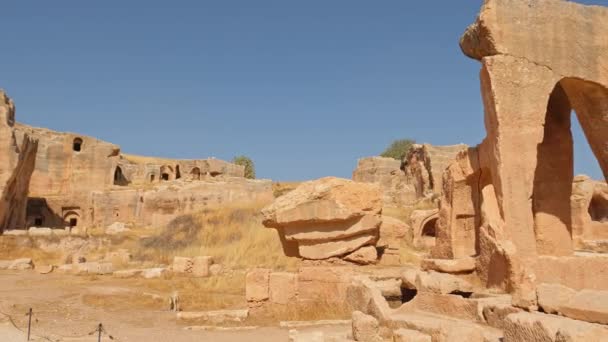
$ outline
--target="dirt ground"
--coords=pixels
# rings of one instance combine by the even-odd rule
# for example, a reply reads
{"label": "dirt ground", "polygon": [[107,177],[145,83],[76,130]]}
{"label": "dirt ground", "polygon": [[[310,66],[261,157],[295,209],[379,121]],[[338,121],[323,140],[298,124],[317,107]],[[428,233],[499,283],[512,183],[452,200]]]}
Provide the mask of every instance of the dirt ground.
{"label": "dirt ground", "polygon": [[[201,322],[187,322],[177,321],[175,313],[168,311],[168,293],[152,290],[140,281],[107,277],[86,277],[51,273],[44,276],[32,271],[0,271],[0,342],[26,341],[25,334],[20,330],[26,330],[28,318],[26,314],[31,306],[33,310],[32,333],[37,341],[97,341],[97,335],[93,333],[99,323],[103,324],[106,332],[102,337],[102,341],[143,341],[147,342],[164,341],[178,342],[201,341],[217,341],[221,342],[240,341],[288,341],[288,330],[279,328],[276,323],[250,330],[230,331],[196,331],[184,329],[188,326],[206,324]],[[346,330],[345,326],[314,328],[326,332],[336,332]],[[231,298],[228,307],[243,308],[239,302]],[[244,321],[243,326],[252,324]]]}

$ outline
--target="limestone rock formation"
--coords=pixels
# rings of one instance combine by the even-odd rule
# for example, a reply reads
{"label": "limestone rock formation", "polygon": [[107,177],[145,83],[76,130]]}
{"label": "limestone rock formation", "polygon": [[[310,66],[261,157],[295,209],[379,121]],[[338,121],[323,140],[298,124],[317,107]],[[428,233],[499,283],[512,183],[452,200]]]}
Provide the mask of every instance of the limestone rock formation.
{"label": "limestone rock formation", "polygon": [[359,183],[343,179],[329,177],[303,183],[299,187],[287,194],[276,199],[274,203],[262,210],[265,226],[278,229],[288,255],[297,255],[307,259],[324,259],[343,256],[367,245],[375,245],[378,238],[382,205],[380,188],[373,184]]}

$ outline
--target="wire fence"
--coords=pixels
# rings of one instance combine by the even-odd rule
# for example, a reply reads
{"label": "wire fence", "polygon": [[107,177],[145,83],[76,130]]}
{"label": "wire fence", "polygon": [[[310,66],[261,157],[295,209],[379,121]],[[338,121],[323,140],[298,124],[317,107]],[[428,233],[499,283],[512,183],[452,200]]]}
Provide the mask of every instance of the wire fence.
{"label": "wire fence", "polygon": [[15,329],[23,333],[26,337],[24,341],[40,340],[40,339],[51,342],[57,342],[63,339],[74,339],[85,338],[90,336],[92,341],[102,342],[103,341],[115,341],[120,342],[121,340],[108,332],[102,323],[98,323],[95,328],[95,329],[82,335],[76,335],[65,336],[58,334],[53,334],[53,337],[44,335],[34,331],[34,327],[32,327],[32,322],[36,323],[39,321],[34,316],[34,312],[31,307],[25,315],[28,316],[28,323],[26,328],[22,328],[17,325],[14,318],[9,314],[2,312],[0,314],[4,315]]}

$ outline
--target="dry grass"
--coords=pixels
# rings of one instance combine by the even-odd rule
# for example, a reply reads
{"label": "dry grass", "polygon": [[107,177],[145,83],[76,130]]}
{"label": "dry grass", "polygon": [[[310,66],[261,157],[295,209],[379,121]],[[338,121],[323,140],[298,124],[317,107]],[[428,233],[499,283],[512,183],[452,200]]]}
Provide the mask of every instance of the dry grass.
{"label": "dry grass", "polygon": [[410,217],[413,211],[418,210],[424,210],[437,209],[438,205],[432,200],[426,198],[419,201],[412,206],[396,208],[392,207],[384,207],[382,214],[388,216],[396,218],[406,223],[410,224]]}
{"label": "dry grass", "polygon": [[303,182],[273,182],[272,184],[273,194],[275,198],[282,196],[298,187]]}
{"label": "dry grass", "polygon": [[226,207],[205,210],[196,214],[180,216],[154,235],[140,240],[139,246],[131,250],[136,258],[170,264],[175,256],[183,256],[188,257],[204,255],[212,256],[215,262],[231,269],[244,269],[252,267],[268,267],[277,270],[294,270],[300,262],[297,258],[291,258],[284,255],[277,230],[263,227],[259,212],[265,203],[259,203],[254,205]]}

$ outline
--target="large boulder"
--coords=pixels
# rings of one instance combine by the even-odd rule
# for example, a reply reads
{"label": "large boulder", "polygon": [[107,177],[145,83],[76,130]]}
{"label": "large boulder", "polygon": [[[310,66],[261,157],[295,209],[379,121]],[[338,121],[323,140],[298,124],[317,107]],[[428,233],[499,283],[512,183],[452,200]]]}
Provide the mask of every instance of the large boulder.
{"label": "large boulder", "polygon": [[333,257],[340,257],[353,252],[364,246],[374,245],[378,239],[382,205],[380,186],[373,184],[359,183],[344,179],[328,177],[317,180],[306,182],[287,194],[276,199],[274,203],[262,210],[264,218],[263,224],[267,227],[276,228],[279,232],[287,254],[315,260],[326,259]]}

